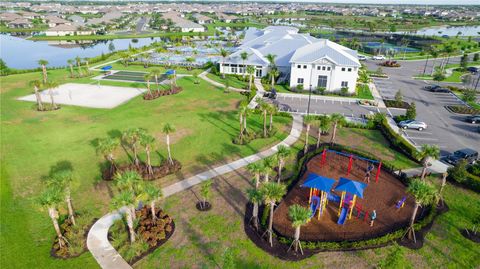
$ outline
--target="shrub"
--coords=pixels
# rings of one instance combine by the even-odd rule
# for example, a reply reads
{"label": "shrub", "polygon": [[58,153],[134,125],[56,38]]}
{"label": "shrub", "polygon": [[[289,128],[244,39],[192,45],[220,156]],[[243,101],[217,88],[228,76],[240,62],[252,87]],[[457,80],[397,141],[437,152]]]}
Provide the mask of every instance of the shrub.
{"label": "shrub", "polygon": [[403,103],[403,95],[401,91],[402,90],[398,90],[395,95],[395,98],[394,98],[397,104],[397,106],[401,106]]}
{"label": "shrub", "polygon": [[446,78],[444,73],[442,71],[438,70],[433,74],[433,80],[437,81],[441,81],[445,79]]}
{"label": "shrub", "polygon": [[473,57],[473,61],[475,61],[475,62],[480,60],[480,54],[479,53],[475,53]]}
{"label": "shrub", "polygon": [[416,161],[419,161],[417,157],[417,149],[412,145],[405,139],[391,128],[386,118],[385,118],[381,121],[380,125],[380,129],[384,135],[390,142],[393,145],[412,159]]}
{"label": "shrub", "polygon": [[480,176],[480,163],[477,163],[471,166],[467,169],[470,173],[476,176]]}
{"label": "shrub", "polygon": [[448,179],[458,183],[474,191],[479,192],[480,192],[480,177],[477,176],[473,174],[470,174],[467,170],[467,163],[465,160],[461,160],[456,166],[448,168]]}
{"label": "shrub", "polygon": [[340,95],[343,96],[347,96],[349,95],[348,91],[348,87],[342,87],[340,91]]}
{"label": "shrub", "polygon": [[410,105],[410,106],[407,110],[405,116],[407,119],[411,119],[412,120],[416,118],[416,106],[414,102],[413,101]]}
{"label": "shrub", "polygon": [[463,91],[463,95],[462,100],[466,102],[474,102],[476,99],[476,91],[473,89],[466,89]]}
{"label": "shrub", "polygon": [[317,89],[316,89],[318,93],[318,94],[323,95],[325,94],[326,88],[324,87],[317,87]]}

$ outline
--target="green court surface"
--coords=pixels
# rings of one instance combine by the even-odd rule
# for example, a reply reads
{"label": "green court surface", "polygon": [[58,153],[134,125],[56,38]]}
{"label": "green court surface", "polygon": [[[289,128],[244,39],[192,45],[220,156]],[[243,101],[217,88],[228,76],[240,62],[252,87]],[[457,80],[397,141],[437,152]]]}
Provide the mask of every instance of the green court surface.
{"label": "green court surface", "polygon": [[[148,73],[142,72],[123,71],[119,71],[117,72],[106,76],[101,79],[112,80],[117,80],[133,82],[145,82],[145,78],[143,77]],[[159,82],[164,80],[166,76],[161,76],[158,78]]]}

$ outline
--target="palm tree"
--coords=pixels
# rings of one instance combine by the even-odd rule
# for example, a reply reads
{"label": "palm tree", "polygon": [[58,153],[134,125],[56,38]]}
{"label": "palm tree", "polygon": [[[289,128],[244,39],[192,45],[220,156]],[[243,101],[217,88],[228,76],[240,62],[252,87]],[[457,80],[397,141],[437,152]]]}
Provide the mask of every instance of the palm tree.
{"label": "palm tree", "polygon": [[339,125],[341,126],[344,123],[345,119],[341,114],[334,113],[332,114],[331,114],[330,118],[333,123],[333,130],[330,142],[333,145],[335,142],[336,136],[336,132]]}
{"label": "palm tree", "polygon": [[240,129],[243,135],[244,134],[248,134],[247,125],[247,115],[248,115],[250,110],[248,106],[248,101],[244,100],[240,103],[239,109],[240,109],[239,113],[241,114],[241,120],[240,125],[241,123]]}
{"label": "palm tree", "polygon": [[122,134],[122,140],[128,145],[129,145],[133,152],[134,156],[134,158],[133,163],[137,166],[139,166],[139,161],[137,147],[140,137],[144,130],[139,128],[131,128],[127,130]]}
{"label": "palm tree", "polygon": [[404,49],[403,58],[404,60],[406,56],[407,45],[408,46],[410,42],[407,38],[403,38],[401,41],[401,45],[403,46]]}
{"label": "palm tree", "polygon": [[368,72],[367,71],[362,69],[361,71],[360,69],[359,76],[359,81],[364,84],[367,84],[371,82],[372,80],[368,74]]}
{"label": "palm tree", "polygon": [[[137,171],[129,170],[122,173],[117,173],[115,176],[115,183],[118,188],[122,191],[128,191],[132,193],[134,201],[133,204],[143,196],[144,192],[144,186],[141,175]],[[136,217],[135,213],[135,209],[133,206],[128,208],[131,210],[132,218],[135,219]]]}
{"label": "palm tree", "polygon": [[110,164],[110,169],[111,175],[116,169],[115,160],[113,152],[117,149],[121,142],[117,139],[113,138],[108,137],[110,138],[107,138],[99,139],[96,146],[96,151],[104,156],[104,157]]}
{"label": "palm tree", "polygon": [[291,151],[289,147],[284,145],[280,145],[277,147],[277,151],[278,169],[278,176],[277,183],[280,183],[282,171],[285,161],[285,160],[291,153]]}
{"label": "palm tree", "polygon": [[415,200],[415,206],[411,218],[409,227],[407,231],[409,238],[414,240],[416,244],[416,239],[413,225],[415,221],[416,215],[419,207],[428,205],[432,204],[436,201],[437,197],[437,192],[435,188],[431,185],[422,180],[414,179],[410,183],[406,191],[411,194]]}
{"label": "palm tree", "polygon": [[62,198],[60,189],[56,187],[50,187],[43,192],[40,196],[38,201],[41,206],[47,209],[50,217],[52,221],[58,239],[59,245],[62,248],[66,246],[66,240],[63,236],[58,222],[59,215],[58,210],[58,205],[62,202]]}
{"label": "palm tree", "polygon": [[74,76],[73,66],[74,62],[72,59],[68,59],[67,62],[69,66],[70,70],[70,75],[72,79]]}
{"label": "palm tree", "polygon": [[244,68],[243,76],[245,79],[245,62],[248,58],[249,55],[248,54],[246,51],[243,51],[240,55],[241,58],[243,63],[243,68]]}
{"label": "palm tree", "polygon": [[448,65],[450,58],[451,53],[455,52],[457,48],[452,44],[448,44],[444,46],[444,51],[447,55],[447,57],[445,65],[443,65],[443,69]]}
{"label": "palm tree", "polygon": [[277,113],[278,109],[277,108],[274,104],[269,104],[268,107],[268,111],[270,115],[269,126],[268,130],[270,131],[268,132],[271,132],[273,127],[273,115]]}
{"label": "palm tree", "polygon": [[269,223],[268,228],[262,236],[268,235],[269,244],[273,247],[273,243],[272,239],[273,233],[273,216],[275,204],[278,201],[285,195],[286,189],[285,185],[272,182],[268,183],[262,185],[260,191],[263,197],[265,204],[268,204],[270,208]]}
{"label": "palm tree", "polygon": [[67,205],[68,212],[69,218],[74,226],[76,225],[73,207],[72,204],[71,193],[72,183],[75,179],[71,170],[60,170],[52,174],[47,180],[47,184],[52,187],[57,188],[65,195],[65,201]]}
{"label": "palm tree", "polygon": [[328,130],[328,128],[330,125],[330,117],[326,115],[322,115],[318,116],[318,125],[317,142],[316,147],[317,149],[320,147],[321,139],[321,135]]}
{"label": "palm tree", "polygon": [[153,171],[151,163],[151,150],[155,143],[155,138],[151,135],[145,132],[140,135],[139,140],[140,144],[145,147],[146,156],[147,160],[147,165],[146,163],[147,168],[147,172],[151,175],[153,175]]}
{"label": "palm tree", "polygon": [[158,77],[163,74],[162,73],[159,68],[158,70],[157,68],[152,70],[151,69],[150,75],[154,77],[156,86],[157,88],[157,90],[159,90],[159,86]]}
{"label": "palm tree", "polygon": [[149,53],[145,53],[147,54],[143,54],[143,59],[145,67],[148,68],[149,63],[152,57],[153,56]]}
{"label": "palm tree", "polygon": [[153,95],[151,91],[150,85],[150,81],[152,77],[150,73],[148,73],[144,75],[144,80],[146,81],[148,93],[151,96],[149,97],[153,97]]}
{"label": "palm tree", "polygon": [[166,140],[168,155],[168,159],[171,165],[175,164],[173,162],[173,160],[171,155],[170,142],[170,134],[175,132],[176,131],[174,126],[168,123],[166,123],[163,128],[163,132],[166,136]]}
{"label": "palm tree", "polygon": [[311,115],[307,115],[304,117],[304,121],[306,125],[305,145],[304,148],[304,154],[306,154],[308,150],[309,146],[309,142],[310,130],[311,126],[315,119],[315,117]]}
{"label": "palm tree", "polygon": [[51,105],[54,110],[58,108],[54,100],[54,94],[53,89],[55,89],[59,87],[59,85],[58,83],[54,81],[49,81],[51,82],[48,82],[44,85],[49,88],[48,92],[51,100]]}
{"label": "palm tree", "polygon": [[43,110],[43,106],[39,89],[42,85],[42,82],[39,80],[34,80],[29,82],[30,85],[33,86],[34,90],[35,98],[36,96],[37,106],[37,110],[41,111]]}
{"label": "palm tree", "polygon": [[81,65],[81,59],[78,55],[75,59],[75,61],[77,65],[79,76],[82,76]]}
{"label": "palm tree", "polygon": [[150,203],[150,207],[152,216],[152,220],[155,221],[157,220],[156,211],[156,207],[155,205],[156,201],[160,199],[163,195],[162,191],[154,185],[151,182],[150,184],[146,184],[145,187],[144,191],[146,195],[146,201]]}
{"label": "palm tree", "polygon": [[417,153],[417,157],[422,160],[423,167],[421,177],[422,180],[424,180],[429,163],[432,159],[434,160],[439,158],[440,154],[440,150],[438,146],[436,145],[431,145],[426,144],[422,145],[421,150]]}
{"label": "palm tree", "polygon": [[90,72],[89,63],[89,59],[90,58],[86,57],[82,59],[84,60],[87,70],[87,74],[91,73]]}
{"label": "palm tree", "polygon": [[50,64],[49,63],[47,60],[41,59],[38,61],[39,66],[40,65],[41,65],[43,77],[43,83],[45,84],[47,81],[47,72],[46,65]]}
{"label": "palm tree", "polygon": [[257,231],[259,227],[258,208],[259,203],[263,201],[263,197],[261,191],[255,188],[249,188],[251,189],[247,189],[247,194],[249,201],[251,201],[253,205],[252,214],[250,221],[253,222],[253,226]]}
{"label": "palm tree", "polygon": [[306,224],[310,221],[311,212],[309,208],[303,207],[297,204],[296,204],[289,207],[288,215],[291,221],[292,221],[292,225],[295,229],[295,232],[294,239],[289,249],[293,246],[295,251],[296,252],[297,252],[299,247],[303,256],[303,252],[299,238],[300,238],[300,232],[301,226],[305,225]]}
{"label": "palm tree", "polygon": [[[223,48],[221,48],[220,51],[220,53],[222,57],[222,63],[224,63],[226,58],[228,54],[228,51]],[[225,78],[225,75],[223,71],[222,74],[222,78]]]}
{"label": "palm tree", "polygon": [[430,51],[429,52],[429,53],[432,57],[433,62],[431,74],[430,74],[432,77],[435,70],[436,58],[437,58],[439,53],[437,49],[436,48],[432,46]]}
{"label": "palm tree", "polygon": [[265,56],[269,63],[271,69],[276,69],[275,58],[276,60],[276,55],[272,54],[268,54]]}
{"label": "palm tree", "polygon": [[120,54],[119,52],[119,56],[121,60],[121,61],[125,67],[128,67],[128,63],[130,59],[130,53],[126,52],[121,52]]}
{"label": "palm tree", "polygon": [[278,70],[279,69],[273,68],[275,69],[271,69],[269,73],[271,77],[271,89],[273,89],[275,84],[275,78],[280,74]]}
{"label": "palm tree", "polygon": [[200,194],[201,192],[202,199],[201,206],[202,204],[202,209],[205,208],[206,204],[209,199],[211,195],[211,187],[213,183],[214,182],[210,179],[205,181],[201,184]]}
{"label": "palm tree", "polygon": [[257,102],[259,105],[263,115],[263,136],[266,137],[267,137],[267,115],[269,104],[264,101],[260,98],[257,98]]}
{"label": "palm tree", "polygon": [[269,176],[275,166],[277,162],[275,154],[264,159],[263,160],[264,174],[265,172],[264,178],[265,182],[269,182]]}
{"label": "palm tree", "polygon": [[252,87],[253,76],[255,72],[255,67],[253,66],[248,66],[247,68],[247,72],[249,75],[249,86],[248,90],[251,91]]}
{"label": "palm tree", "polygon": [[262,173],[265,173],[265,167],[262,162],[257,162],[253,163],[249,163],[251,164],[247,165],[247,169],[248,169],[250,173],[254,174],[255,178],[255,189],[258,189],[259,187],[260,181],[260,177]]}
{"label": "palm tree", "polygon": [[134,214],[135,208],[134,210],[135,197],[134,193],[131,191],[123,191],[118,194],[114,196],[111,202],[111,206],[115,209],[120,209],[121,207],[125,207],[128,209],[125,211],[127,224],[129,230],[130,238],[130,242],[133,243],[135,242],[135,233],[133,221],[134,221]]}

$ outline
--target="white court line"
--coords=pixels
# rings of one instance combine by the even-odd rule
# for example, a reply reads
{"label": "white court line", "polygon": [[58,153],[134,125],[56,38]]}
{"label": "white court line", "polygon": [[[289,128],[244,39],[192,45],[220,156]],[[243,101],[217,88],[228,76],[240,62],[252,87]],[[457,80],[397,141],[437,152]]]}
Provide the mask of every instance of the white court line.
{"label": "white court line", "polygon": [[418,140],[434,141],[439,141],[439,139],[434,138],[418,137],[413,137],[409,136],[409,139]]}

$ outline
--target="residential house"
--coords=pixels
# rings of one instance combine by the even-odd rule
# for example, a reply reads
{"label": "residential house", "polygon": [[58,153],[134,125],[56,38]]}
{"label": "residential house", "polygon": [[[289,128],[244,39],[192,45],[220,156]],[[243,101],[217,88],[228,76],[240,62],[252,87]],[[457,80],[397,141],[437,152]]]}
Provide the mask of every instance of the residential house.
{"label": "residential house", "polygon": [[48,36],[67,36],[84,35],[88,35],[93,34],[93,31],[80,28],[76,26],[70,25],[62,24],[57,26],[49,28],[49,29],[45,31],[45,35]]}
{"label": "residential house", "polygon": [[211,23],[213,22],[213,19],[210,17],[197,13],[196,12],[193,16],[198,24],[202,24],[200,25]]}
{"label": "residential house", "polygon": [[29,20],[22,18],[18,18],[20,19],[16,19],[7,23],[7,26],[10,28],[32,28],[33,26],[33,25]]}

